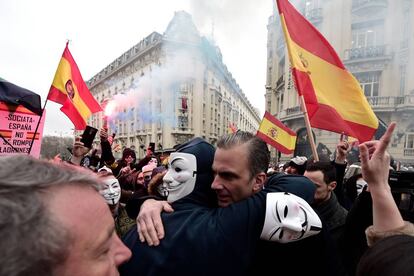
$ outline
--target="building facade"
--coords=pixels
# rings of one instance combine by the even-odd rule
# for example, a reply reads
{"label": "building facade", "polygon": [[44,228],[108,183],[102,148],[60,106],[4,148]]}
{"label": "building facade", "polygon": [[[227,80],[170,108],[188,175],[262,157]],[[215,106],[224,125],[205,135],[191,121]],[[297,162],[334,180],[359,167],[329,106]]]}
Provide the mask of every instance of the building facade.
{"label": "building facade", "polygon": [[[116,133],[115,142],[124,147],[133,147],[141,157],[149,143],[155,143],[156,150],[164,150],[198,136],[214,144],[220,136],[227,133],[230,123],[240,129],[252,132],[256,131],[261,120],[256,109],[252,106],[222,60],[220,49],[199,33],[189,13],[181,11],[175,13],[164,34],[154,32],[127,51],[87,82],[89,88],[96,99],[101,103],[109,99],[115,106],[115,110],[109,117],[109,130]],[[99,129],[103,124],[104,113],[97,113],[89,119],[89,124]]]}
{"label": "building facade", "polygon": [[[389,150],[394,158],[406,164],[414,164],[414,92],[414,78],[409,78],[408,74],[414,70],[414,31],[413,0],[307,0],[305,1],[290,1],[325,37],[334,48],[347,68],[359,81],[364,93],[378,118],[387,124],[393,121],[398,122]],[[298,141],[306,141],[305,125],[289,67],[289,60],[278,13],[275,7],[275,13],[268,19],[268,49],[266,95],[266,110],[274,115],[282,121],[289,127],[298,133]],[[323,149],[333,152],[339,139],[339,135],[328,131],[313,129],[316,139],[316,144],[319,151]],[[299,154],[309,154],[309,150],[301,149],[299,144]],[[289,157],[282,155],[282,160]]]}

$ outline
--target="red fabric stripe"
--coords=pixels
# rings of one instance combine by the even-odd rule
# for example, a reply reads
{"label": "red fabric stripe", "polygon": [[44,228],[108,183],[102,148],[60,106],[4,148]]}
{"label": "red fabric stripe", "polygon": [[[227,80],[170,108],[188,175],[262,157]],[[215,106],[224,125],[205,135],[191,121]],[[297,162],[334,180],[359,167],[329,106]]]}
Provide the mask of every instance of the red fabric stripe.
{"label": "red fabric stripe", "polygon": [[[28,132],[26,136],[26,139],[32,139],[34,135],[34,132]],[[40,139],[39,138],[39,133],[37,133],[35,139],[36,140]]]}
{"label": "red fabric stripe", "polygon": [[309,118],[312,126],[313,127],[339,133],[343,132],[348,135],[356,138],[361,142],[370,140],[375,132],[375,129],[359,124],[345,120],[342,117],[335,109],[330,106],[318,103],[315,92],[308,74],[295,69],[293,69],[293,73],[294,77],[297,81],[298,89],[302,89],[303,94],[305,101]]}
{"label": "red fabric stripe", "polygon": [[49,92],[48,96],[48,100],[50,100],[63,105],[66,101],[67,97],[67,95],[63,93],[59,90],[56,87],[52,86]]}
{"label": "red fabric stripe", "polygon": [[12,131],[10,130],[0,130],[0,134],[5,138],[11,138],[12,136]]}
{"label": "red fabric stripe", "polygon": [[83,130],[85,129],[87,124],[86,123],[83,118],[80,114],[76,108],[68,98],[67,100],[60,109],[63,113],[67,115],[67,117],[71,120],[74,125],[76,130]]}
{"label": "red fabric stripe", "polygon": [[282,15],[283,14],[287,27],[288,32],[292,40],[301,47],[306,50],[330,63],[344,69],[346,69],[333,48],[329,43],[311,23],[306,19],[286,0],[277,0],[277,4],[279,12]]}
{"label": "red fabric stripe", "polygon": [[335,109],[327,105],[319,104],[318,109],[314,117],[310,118],[311,124],[313,127],[326,130],[331,131],[338,133],[342,133],[343,132],[347,135],[357,138],[361,143],[367,141],[371,140],[376,130],[376,129],[368,127],[367,126],[348,121],[342,119]]}
{"label": "red fabric stripe", "polygon": [[293,152],[294,150],[287,149],[287,148],[280,144],[275,141],[267,136],[267,135],[259,131],[258,131],[256,135],[268,144],[272,146],[281,152],[285,154],[289,154]]}
{"label": "red fabric stripe", "polygon": [[308,74],[300,71],[295,68],[292,68],[293,79],[295,80],[295,84],[298,92],[300,91],[303,93],[299,93],[299,95],[303,95],[306,105],[309,118],[310,117],[312,117],[315,113],[318,107],[318,102],[317,97],[310,78]]}
{"label": "red fabric stripe", "polygon": [[59,90],[56,88],[52,86],[49,92],[48,99],[55,102],[56,102],[63,105],[60,109],[72,122],[74,125],[76,130],[82,130],[86,128],[86,123],[83,118],[80,114],[77,109],[69,99],[66,94],[64,94]]}
{"label": "red fabric stripe", "polygon": [[287,127],[281,122],[278,120],[272,115],[268,112],[266,111],[264,115],[265,118],[277,126],[285,131],[289,134],[293,136],[296,136],[296,133],[292,130]]}
{"label": "red fabric stripe", "polygon": [[77,65],[72,56],[68,48],[68,46],[66,46],[62,57],[63,57],[70,63],[72,75],[72,79],[74,83],[75,83],[79,93],[79,95],[88,107],[92,113],[98,112],[102,110],[100,106],[92,95],[82,77]]}

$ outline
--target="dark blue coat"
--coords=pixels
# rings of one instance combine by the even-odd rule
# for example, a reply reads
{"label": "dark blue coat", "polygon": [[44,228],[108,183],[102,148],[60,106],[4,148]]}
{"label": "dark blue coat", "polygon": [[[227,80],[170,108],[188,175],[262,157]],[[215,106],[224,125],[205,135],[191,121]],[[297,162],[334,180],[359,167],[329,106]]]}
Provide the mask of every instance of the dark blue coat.
{"label": "dark blue coat", "polygon": [[197,181],[195,191],[184,198],[173,203],[174,213],[162,213],[162,219],[165,230],[165,237],[156,248],[140,242],[135,227],[124,237],[124,242],[132,251],[132,257],[129,262],[120,267],[121,275],[234,275],[245,275],[251,263],[263,226],[266,209],[266,193],[271,192],[283,192],[288,191],[301,197],[312,203],[315,188],[313,183],[303,176],[283,175],[277,175],[270,178],[266,189],[243,201],[233,204],[226,208],[212,208],[201,199],[199,188],[206,194],[206,188],[210,189],[210,184],[204,183],[202,189]]}

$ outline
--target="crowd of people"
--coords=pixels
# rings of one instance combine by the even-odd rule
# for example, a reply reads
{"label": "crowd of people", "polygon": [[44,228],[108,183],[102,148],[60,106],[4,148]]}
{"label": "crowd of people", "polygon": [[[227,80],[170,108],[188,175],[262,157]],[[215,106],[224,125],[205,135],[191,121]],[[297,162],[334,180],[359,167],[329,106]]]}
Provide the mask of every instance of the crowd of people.
{"label": "crowd of people", "polygon": [[270,153],[265,142],[249,132],[240,131],[222,136],[215,147],[199,137],[177,146],[166,160],[160,160],[149,147],[145,156],[139,159],[133,149],[125,148],[120,159],[116,160],[111,148],[112,138],[104,127],[99,132],[100,154],[95,150],[85,147],[79,139],[75,140],[70,161],[40,160],[24,155],[0,157],[0,225],[2,257],[0,261],[0,275],[165,275],[259,275],[273,271],[288,271],[290,275],[316,274],[321,275],[411,275],[413,268],[414,226],[399,208],[398,198],[407,195],[393,193],[389,181],[391,159],[387,150],[396,124],[392,122],[381,139],[359,144],[360,162],[350,165],[345,160],[351,145],[339,140],[333,160],[324,157],[317,161],[310,157],[296,156],[284,164],[270,165]]}

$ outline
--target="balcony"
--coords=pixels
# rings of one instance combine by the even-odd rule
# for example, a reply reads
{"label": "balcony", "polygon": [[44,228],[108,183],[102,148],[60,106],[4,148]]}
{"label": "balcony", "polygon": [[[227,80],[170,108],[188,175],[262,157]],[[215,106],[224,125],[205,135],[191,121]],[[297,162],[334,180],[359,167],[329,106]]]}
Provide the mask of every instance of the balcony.
{"label": "balcony", "polygon": [[352,5],[352,12],[358,15],[363,15],[369,13],[373,14],[386,9],[388,5],[388,1],[386,0],[353,0]]}
{"label": "balcony", "polygon": [[397,108],[398,111],[414,111],[414,95],[404,95],[406,96],[399,97],[400,99]]}
{"label": "balcony", "polygon": [[410,110],[414,110],[414,95],[408,95],[404,96],[396,96],[374,97],[367,97],[368,103],[370,104],[374,111],[404,111],[408,109]]}
{"label": "balcony", "polygon": [[402,100],[401,97],[387,96],[385,97],[367,97],[368,102],[374,110],[381,109],[393,109],[393,111]]}
{"label": "balcony", "polygon": [[175,127],[171,129],[171,134],[175,134],[180,135],[180,134],[185,135],[193,135],[193,129],[191,128],[187,128]]}
{"label": "balcony", "polygon": [[278,89],[282,86],[283,86],[285,82],[284,79],[284,74],[280,76],[276,83],[276,89]]}
{"label": "balcony", "polygon": [[305,16],[311,23],[316,24],[322,21],[323,19],[323,12],[322,8],[314,8],[316,9],[311,9],[307,11],[306,10]]}
{"label": "balcony", "polygon": [[375,59],[373,60],[382,59],[389,59],[392,57],[389,53],[387,45],[379,45],[377,46],[373,46],[357,48],[353,48],[345,50],[345,58],[346,62],[354,61],[356,60],[361,61],[359,60],[364,60]]}
{"label": "balcony", "polygon": [[294,106],[296,107],[288,108],[284,111],[286,111],[286,116],[296,115],[301,113],[301,111],[300,106]]}
{"label": "balcony", "polygon": [[282,121],[287,121],[303,117],[303,114],[299,105],[294,107],[293,107],[282,110],[279,114],[275,114],[275,117],[277,117]]}
{"label": "balcony", "polygon": [[414,155],[414,149],[412,148],[408,148],[404,149],[404,156],[406,156],[413,157]]}

